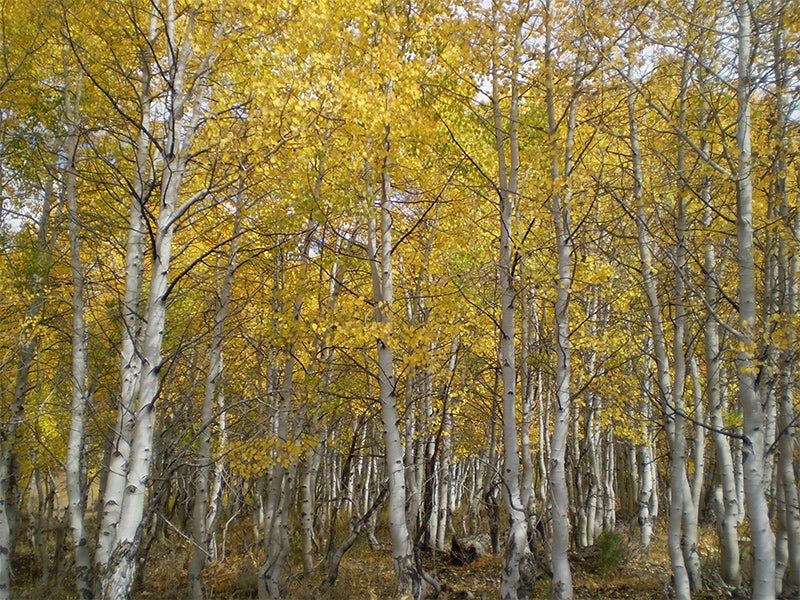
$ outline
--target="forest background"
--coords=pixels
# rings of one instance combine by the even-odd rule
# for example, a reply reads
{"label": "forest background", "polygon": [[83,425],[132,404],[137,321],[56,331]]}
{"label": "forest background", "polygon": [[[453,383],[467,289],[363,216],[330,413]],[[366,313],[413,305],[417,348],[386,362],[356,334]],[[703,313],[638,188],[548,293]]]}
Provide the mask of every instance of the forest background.
{"label": "forest background", "polygon": [[[79,598],[127,598],[143,587],[165,537],[184,564],[187,595],[196,600],[214,594],[207,568],[247,554],[258,567],[253,590],[262,598],[286,597],[297,573],[320,596],[335,588],[338,567],[359,533],[391,550],[397,598],[421,598],[443,589],[425,557],[475,533],[488,533],[499,563],[500,598],[575,597],[571,558],[622,528],[635,532],[637,551],[647,554],[657,527],[666,532],[670,595],[686,599],[706,586],[759,598],[800,596],[800,450],[796,436],[800,170],[797,120],[800,6],[795,0],[378,1],[6,0],[0,8],[0,282],[0,600],[22,592],[14,577],[33,560],[41,594],[73,592]],[[701,561],[698,531],[705,522],[715,539],[715,560]]]}

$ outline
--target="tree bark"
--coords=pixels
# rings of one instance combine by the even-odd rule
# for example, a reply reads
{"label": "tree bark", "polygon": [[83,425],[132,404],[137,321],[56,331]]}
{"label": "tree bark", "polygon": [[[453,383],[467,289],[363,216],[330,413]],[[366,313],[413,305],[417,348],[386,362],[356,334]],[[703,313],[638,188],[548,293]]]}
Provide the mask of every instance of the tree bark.
{"label": "tree bark", "polygon": [[[120,351],[120,393],[114,438],[106,471],[98,540],[94,559],[98,585],[106,569],[116,540],[116,532],[120,517],[134,420],[135,402],[138,392],[141,369],[141,358],[137,347],[142,327],[141,301],[144,267],[145,207],[155,183],[150,181],[152,166],[150,160],[151,89],[152,49],[155,42],[157,27],[157,12],[154,8],[150,15],[146,42],[142,44],[140,69],[141,75],[141,88],[139,92],[139,106],[141,114],[134,152],[135,170],[133,177],[133,195],[130,206],[125,261],[125,285],[122,306],[122,324]],[[99,595],[99,587],[94,591]]]}
{"label": "tree bark", "polygon": [[[380,243],[377,236],[377,222],[374,212],[370,212],[368,247],[372,279],[376,322],[385,326],[385,330],[377,340],[378,379],[385,451],[386,472],[388,479],[388,518],[395,572],[397,578],[396,597],[409,596],[415,600],[425,597],[425,585],[423,577],[417,568],[412,541],[407,522],[406,505],[407,500],[404,461],[397,404],[397,383],[394,367],[394,351],[391,344],[393,290],[392,191],[390,171],[391,133],[390,124],[385,124],[384,155],[381,176],[380,209]],[[386,85],[386,102],[391,102],[391,82]]]}
{"label": "tree bark", "polygon": [[225,336],[225,329],[229,308],[241,231],[242,207],[241,201],[237,207],[228,257],[222,275],[216,306],[209,359],[209,364],[205,382],[198,446],[198,458],[199,466],[195,481],[195,488],[192,518],[192,535],[194,550],[188,566],[188,577],[189,597],[193,600],[203,600],[201,576],[203,568],[210,558],[211,548],[211,539],[214,534],[213,526],[216,520],[212,518],[213,504],[221,491],[211,489],[210,482],[214,461],[211,450],[212,425],[215,419],[215,405],[221,417],[224,407],[219,405],[220,396],[224,393],[223,389],[225,373],[223,347]]}
{"label": "tree bark", "polygon": [[[520,491],[520,464],[516,417],[517,394],[516,385],[515,330],[515,308],[516,294],[512,256],[512,224],[513,204],[517,201],[519,160],[517,126],[519,103],[516,60],[519,54],[520,32],[516,29],[514,44],[514,63],[511,76],[512,85],[508,132],[510,169],[507,165],[503,119],[500,103],[499,40],[494,39],[492,61],[492,107],[499,182],[498,189],[500,214],[500,243],[498,265],[501,303],[499,352],[502,389],[503,458],[502,483],[510,523],[503,560],[500,593],[501,600],[526,599],[531,597],[533,589],[533,559],[528,543],[528,523]],[[499,3],[493,2],[493,26],[498,29],[494,36],[499,36]]]}
{"label": "tree bark", "polygon": [[172,242],[177,218],[202,197],[202,192],[179,206],[180,194],[195,135],[200,125],[208,98],[208,76],[214,56],[210,50],[204,57],[191,84],[186,81],[196,14],[192,10],[186,14],[187,22],[182,43],[177,42],[176,29],[177,13],[174,0],[166,0],[166,10],[162,13],[169,55],[170,91],[168,102],[167,134],[163,148],[164,165],[160,174],[161,184],[160,206],[155,231],[149,295],[144,315],[144,328],[140,349],[141,369],[134,422],[119,519],[107,569],[100,582],[101,597],[105,599],[129,596],[134,580],[151,464],[156,417],[155,403],[159,393],[162,362],[161,349],[166,325],[166,304],[169,285],[169,271],[172,255]]}
{"label": "tree bark", "polygon": [[686,449],[684,415],[677,404],[678,398],[673,393],[669,361],[661,314],[661,305],[658,295],[644,199],[642,163],[640,145],[635,114],[633,90],[628,93],[628,110],[634,178],[634,200],[642,278],[648,304],[648,313],[652,335],[656,366],[656,384],[661,400],[666,432],[670,443],[670,491],[671,495],[668,540],[668,546],[673,575],[673,585],[678,599],[690,600],[690,582],[681,546],[681,531],[685,496],[688,492],[688,482],[685,469]]}
{"label": "tree bark", "polygon": [[85,412],[88,394],[87,385],[88,356],[87,347],[87,330],[84,312],[84,278],[79,230],[81,224],[77,201],[77,167],[79,104],[81,97],[82,78],[79,74],[74,84],[69,75],[69,68],[65,66],[65,117],[67,128],[65,151],[67,162],[64,171],[64,187],[68,216],[68,234],[70,249],[70,265],[73,285],[72,306],[72,391],[70,417],[70,427],[65,466],[68,501],[68,519],[71,532],[76,573],[75,580],[77,597],[81,600],[87,600],[93,597],[91,581],[91,557],[88,545],[85,516],[86,491],[84,481],[83,457],[85,433]]}
{"label": "tree bark", "polygon": [[759,395],[756,361],[756,293],[753,237],[754,233],[750,104],[752,49],[751,5],[745,0],[738,0],[735,8],[738,21],[737,44],[737,109],[736,136],[738,153],[736,178],[737,186],[737,257],[739,281],[738,295],[741,336],[736,360],[739,385],[739,397],[743,413],[743,459],[745,506],[751,529],[753,562],[752,597],[757,600],[766,600],[775,596],[775,540],[769,517],[769,509],[764,488],[765,472],[765,413]]}
{"label": "tree bark", "polygon": [[572,157],[577,115],[577,93],[580,76],[580,66],[576,66],[575,84],[567,112],[567,128],[563,151],[563,175],[559,167],[560,159],[553,73],[553,16],[550,1],[545,2],[545,61],[546,95],[550,152],[550,179],[551,209],[555,230],[558,274],[554,315],[555,321],[556,373],[556,400],[550,459],[550,496],[553,537],[551,544],[551,561],[553,576],[553,598],[559,600],[572,600],[574,593],[568,554],[570,534],[569,507],[566,474],[566,452],[571,413],[571,355],[569,313],[570,294],[572,283],[572,252],[573,246],[570,201],[571,197],[570,178],[572,174]]}

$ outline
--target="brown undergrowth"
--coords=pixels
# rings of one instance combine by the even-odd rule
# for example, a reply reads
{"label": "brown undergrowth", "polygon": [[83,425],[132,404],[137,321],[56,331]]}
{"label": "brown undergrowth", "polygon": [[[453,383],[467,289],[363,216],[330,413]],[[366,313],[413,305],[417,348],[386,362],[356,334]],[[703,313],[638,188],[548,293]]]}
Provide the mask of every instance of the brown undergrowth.
{"label": "brown undergrowth", "polygon": [[[572,553],[572,561],[576,599],[597,600],[637,599],[648,600],[671,598],[669,561],[664,535],[657,536],[647,553],[635,545],[627,535],[621,534],[611,549],[593,549]],[[381,600],[392,597],[394,576],[390,551],[387,544],[375,551],[360,539],[343,559],[337,581],[324,595],[324,600],[343,600],[350,599]],[[455,565],[447,552],[426,552],[421,557],[426,570],[437,578],[443,586],[442,600],[497,599],[500,582],[501,557],[483,556],[467,565]],[[178,600],[186,597],[186,568],[190,551],[188,544],[176,535],[154,543],[140,584],[133,597],[138,599]],[[257,598],[257,576],[260,560],[259,553],[254,546],[232,538],[227,559],[208,566],[203,575],[207,599]],[[33,556],[20,548],[15,597],[25,600],[72,597],[71,581],[68,567],[47,586],[41,585]],[[312,577],[303,577],[300,557],[292,554],[287,575],[286,599],[309,600],[322,578],[323,564]],[[716,559],[713,532],[706,532],[700,549],[707,571],[713,571]],[[546,564],[542,565],[537,583],[536,600],[550,598],[551,593]],[[694,596],[698,599],[709,600],[726,597],[719,587],[709,587]],[[618,549],[623,553],[620,559],[614,558]]]}

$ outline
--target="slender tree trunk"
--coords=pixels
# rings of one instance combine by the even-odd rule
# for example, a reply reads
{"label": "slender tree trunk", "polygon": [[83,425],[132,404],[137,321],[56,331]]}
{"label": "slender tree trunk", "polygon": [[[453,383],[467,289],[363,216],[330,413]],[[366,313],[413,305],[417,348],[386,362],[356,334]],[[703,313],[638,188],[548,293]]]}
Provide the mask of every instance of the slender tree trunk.
{"label": "slender tree trunk", "polygon": [[[272,465],[266,499],[264,532],[265,558],[260,570],[258,580],[258,594],[260,600],[278,600],[284,596],[281,586],[281,579],[290,548],[288,529],[288,517],[289,501],[295,465],[284,466],[283,460],[276,456]],[[280,442],[289,444],[289,424],[291,413],[291,401],[295,363],[294,354],[290,351],[286,360],[282,380],[278,386],[278,407],[276,411],[274,427],[274,435]]]}
{"label": "slender tree trunk", "polygon": [[87,371],[88,367],[87,332],[84,311],[84,278],[79,235],[80,217],[78,212],[77,193],[78,108],[81,96],[81,77],[73,83],[65,66],[66,81],[65,90],[65,108],[67,127],[65,150],[67,161],[65,170],[64,193],[66,198],[68,215],[68,231],[73,289],[72,305],[73,313],[72,342],[72,393],[70,419],[70,433],[68,442],[65,469],[68,500],[68,519],[71,532],[76,573],[75,578],[77,597],[81,600],[92,599],[91,568],[91,557],[88,545],[85,518],[86,491],[84,481],[83,457],[85,433],[85,411],[87,399]]}
{"label": "slender tree trunk", "polygon": [[203,405],[201,411],[201,427],[198,443],[198,460],[200,465],[196,476],[192,520],[192,537],[194,545],[194,551],[188,567],[188,577],[189,597],[193,600],[203,600],[204,596],[201,581],[201,573],[210,556],[211,539],[214,533],[209,527],[216,520],[210,520],[210,505],[214,503],[219,490],[209,489],[214,461],[211,450],[212,425],[215,419],[215,405],[221,416],[225,406],[220,406],[218,401],[223,391],[225,373],[224,367],[223,344],[237,257],[241,229],[242,207],[240,203],[235,216],[230,249],[223,273],[216,306],[209,359],[209,365],[205,381]]}
{"label": "slender tree trunk", "polygon": [[692,355],[689,364],[689,368],[693,390],[692,394],[694,403],[694,472],[692,482],[692,496],[694,512],[699,520],[700,514],[702,497],[705,484],[705,471],[706,459],[705,454],[707,425],[703,397],[702,381],[700,377],[698,361],[696,356]]}
{"label": "slender tree trunk", "polygon": [[[98,586],[101,581],[116,540],[116,532],[120,517],[134,420],[135,400],[137,396],[141,369],[141,357],[137,346],[142,326],[141,301],[144,266],[144,244],[146,229],[144,216],[146,204],[152,191],[150,154],[151,84],[152,47],[155,42],[157,26],[157,13],[154,8],[150,16],[147,43],[142,45],[140,105],[141,115],[135,149],[135,172],[133,176],[133,195],[130,207],[125,260],[125,286],[122,307],[122,324],[120,354],[120,374],[121,384],[114,439],[105,476],[101,521],[94,559]],[[101,594],[97,586],[96,593]]]}
{"label": "slender tree trunk", "polygon": [[658,294],[644,200],[642,163],[637,124],[635,118],[633,90],[628,93],[628,109],[634,177],[634,198],[643,284],[648,302],[648,314],[652,333],[657,375],[656,382],[661,399],[666,432],[670,443],[670,491],[671,495],[668,540],[668,545],[673,575],[673,583],[677,598],[684,600],[690,600],[690,581],[681,546],[684,499],[689,490],[685,467],[686,456],[685,419],[681,406],[676,403],[683,398],[673,394],[668,353],[662,323],[661,306]]}
{"label": "slender tree trunk", "polygon": [[[386,474],[388,478],[388,518],[395,572],[397,579],[396,597],[409,596],[415,600],[425,597],[424,580],[417,567],[412,540],[407,523],[406,504],[407,500],[404,461],[397,404],[397,383],[394,367],[394,351],[389,340],[392,324],[392,309],[393,297],[392,190],[390,173],[391,131],[387,123],[384,144],[384,158],[381,176],[380,213],[380,244],[377,235],[377,222],[374,213],[370,213],[368,246],[375,306],[376,321],[389,327],[387,332],[379,337],[377,345],[378,376],[382,423],[384,434]],[[391,83],[387,83],[387,105],[390,100]]]}
{"label": "slender tree trunk", "polygon": [[755,600],[765,600],[775,597],[775,538],[772,530],[764,485],[765,446],[764,441],[765,413],[759,396],[756,360],[756,292],[753,235],[753,203],[750,104],[752,50],[751,4],[745,0],[738,0],[736,7],[739,26],[737,37],[738,45],[737,118],[736,133],[738,153],[737,168],[737,256],[739,279],[739,321],[742,327],[742,336],[736,362],[739,384],[739,397],[743,413],[743,460],[745,505],[751,528],[753,561],[752,596]]}
{"label": "slender tree trunk", "polygon": [[[502,389],[503,442],[504,448],[502,479],[510,526],[507,536],[501,579],[500,596],[502,600],[526,599],[531,597],[533,588],[533,560],[528,543],[528,524],[520,489],[520,461],[517,434],[516,408],[517,402],[515,340],[515,307],[516,293],[512,260],[512,226],[513,204],[517,201],[519,160],[517,126],[519,103],[516,64],[511,76],[512,85],[508,135],[510,147],[510,170],[506,160],[505,137],[500,102],[499,52],[495,41],[492,60],[492,102],[496,152],[498,161],[500,224],[499,272],[501,305],[499,354]],[[498,27],[499,9],[496,1],[493,5],[493,26]],[[517,30],[514,44],[516,61],[520,34]]]}
{"label": "slender tree trunk", "polygon": [[[701,565],[698,552],[697,513],[687,475],[688,447],[686,440],[686,404],[687,354],[686,341],[688,316],[686,310],[687,250],[686,234],[687,230],[685,177],[686,169],[686,147],[681,139],[677,153],[677,176],[679,181],[676,202],[676,230],[674,303],[675,309],[673,348],[673,372],[674,430],[674,447],[681,448],[684,454],[680,457],[672,456],[672,461],[680,460],[677,477],[686,478],[681,482],[683,507],[681,535],[681,547],[689,580],[690,590],[695,591],[702,587]],[[679,107],[679,121],[681,130],[685,131],[687,127],[687,98],[690,68],[690,48],[687,44],[682,62]],[[704,448],[695,448],[696,455],[702,456]]]}
{"label": "slender tree trunk", "polygon": [[[793,393],[796,385],[796,333],[781,343],[777,396],[779,402],[777,478],[779,504],[778,509],[782,522],[785,562],[783,572],[776,572],[776,583],[779,593],[786,598],[800,598],[800,502],[795,464],[795,454],[797,446],[796,417]],[[786,14],[782,3],[772,2],[774,14],[773,52],[775,84],[777,151],[774,168],[773,196],[779,205],[780,217],[778,265],[782,317],[791,323],[798,313],[797,301],[800,278],[798,254],[794,242],[800,233],[800,217],[790,208],[787,188],[788,116],[791,109],[787,96],[789,62],[786,45]],[[784,328],[793,326],[781,324]],[[776,560],[777,565],[784,561]]]}
{"label": "slender tree trunk", "polygon": [[[710,411],[710,419],[713,430],[713,439],[720,483],[715,493],[716,525],[720,543],[720,575],[727,585],[737,589],[741,585],[740,556],[738,541],[738,530],[740,510],[734,467],[729,438],[725,434],[725,424],[723,418],[724,401],[721,378],[722,360],[716,312],[718,294],[717,285],[716,251],[713,241],[709,238],[704,253],[704,288],[705,302],[708,308],[704,322],[706,377],[706,396]],[[702,195],[705,205],[703,224],[707,230],[711,231],[713,212],[711,201],[711,180],[707,177],[703,184]]]}
{"label": "slender tree trunk", "polygon": [[37,224],[36,260],[37,268],[28,282],[32,299],[25,312],[20,338],[19,351],[12,397],[9,403],[8,420],[3,425],[0,439],[0,600],[11,599],[12,571],[17,522],[18,466],[16,457],[19,427],[24,422],[25,402],[29,389],[29,376],[39,343],[39,328],[36,323],[45,305],[50,257],[50,223],[53,194],[53,184],[50,180],[44,190],[41,211]]}
{"label": "slender tree trunk", "polygon": [[550,459],[550,495],[553,536],[551,547],[551,560],[553,576],[553,598],[559,600],[572,600],[574,594],[571,571],[568,558],[570,530],[569,515],[569,501],[566,476],[566,452],[571,412],[571,355],[569,313],[570,294],[572,283],[572,270],[571,189],[569,184],[572,168],[572,151],[576,127],[577,105],[577,90],[580,67],[576,67],[575,85],[568,110],[566,137],[563,150],[564,159],[563,179],[559,166],[560,162],[553,73],[553,41],[552,10],[549,0],[545,3],[545,61],[546,95],[550,152],[550,178],[551,210],[555,226],[558,275],[554,316],[555,320],[556,358],[556,400]]}
{"label": "slender tree trunk", "polygon": [[208,90],[207,79],[213,57],[211,52],[207,53],[198,68],[193,85],[187,87],[186,80],[196,14],[188,11],[183,43],[179,44],[176,34],[177,13],[174,0],[166,0],[166,11],[162,14],[170,57],[171,86],[169,100],[168,130],[164,147],[164,164],[161,174],[160,206],[155,231],[149,295],[144,317],[144,329],[140,348],[141,366],[136,409],[119,520],[107,570],[100,581],[101,597],[108,600],[128,597],[134,581],[152,457],[156,417],[155,403],[159,393],[162,362],[161,349],[165,331],[167,294],[169,287],[169,271],[172,255],[172,242],[177,218],[204,195],[203,191],[179,206],[178,202],[191,147],[204,113]]}

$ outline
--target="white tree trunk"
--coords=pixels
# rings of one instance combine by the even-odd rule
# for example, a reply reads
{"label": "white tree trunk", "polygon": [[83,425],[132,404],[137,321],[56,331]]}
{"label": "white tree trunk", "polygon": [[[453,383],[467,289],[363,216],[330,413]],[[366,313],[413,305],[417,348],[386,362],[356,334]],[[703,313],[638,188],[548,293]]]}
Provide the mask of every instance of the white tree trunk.
{"label": "white tree trunk", "polygon": [[67,162],[64,172],[64,192],[67,204],[68,220],[68,234],[70,246],[70,262],[73,286],[72,306],[73,312],[72,343],[72,394],[70,418],[70,428],[65,465],[65,470],[68,500],[68,518],[71,532],[76,573],[75,578],[77,597],[82,600],[87,600],[92,597],[91,576],[91,556],[89,552],[85,519],[85,506],[86,492],[83,475],[83,457],[85,433],[85,411],[87,399],[87,370],[88,366],[87,333],[84,311],[84,278],[79,235],[80,221],[77,202],[77,172],[76,167],[78,143],[78,107],[81,96],[81,77],[73,83],[66,72],[65,99],[65,113],[67,125],[67,136],[65,146]]}
{"label": "white tree trunk", "polygon": [[673,575],[673,584],[678,600],[690,600],[690,582],[681,546],[681,532],[685,495],[689,493],[685,471],[686,451],[684,416],[676,402],[683,401],[673,394],[668,353],[662,323],[661,306],[658,294],[644,200],[643,177],[640,146],[635,115],[633,89],[628,93],[628,109],[634,178],[634,199],[643,284],[648,303],[648,311],[657,371],[656,382],[662,405],[665,427],[670,444],[670,491],[671,495],[668,540],[668,546]]}
{"label": "white tree trunk", "polygon": [[[783,572],[776,571],[776,586],[784,598],[800,598],[800,502],[795,461],[797,442],[796,414],[792,393],[796,386],[796,344],[784,342],[780,355],[780,368],[777,394],[779,403],[777,477],[778,510],[782,533],[785,560],[776,560],[779,569],[783,561]],[[779,204],[782,227],[779,231],[779,244],[778,267],[781,305],[780,309],[784,319],[795,319],[798,312],[798,289],[800,278],[798,253],[792,240],[797,240],[800,233],[800,217],[790,207],[787,189],[787,121],[791,108],[787,94],[789,75],[789,60],[787,56],[785,23],[788,17],[781,3],[771,2],[774,13],[773,51],[775,86],[777,149],[774,170],[773,196]]]}
{"label": "white tree trunk", "polygon": [[[528,523],[520,492],[520,463],[516,413],[517,406],[515,340],[515,305],[516,293],[512,263],[512,223],[513,205],[518,193],[518,178],[519,162],[517,128],[519,104],[516,70],[512,74],[511,110],[509,116],[510,170],[507,166],[503,120],[500,104],[500,85],[498,40],[494,40],[492,62],[492,102],[496,152],[498,164],[500,223],[500,243],[498,264],[501,308],[499,353],[502,396],[503,456],[502,481],[510,525],[507,537],[502,569],[500,593],[501,600],[526,599],[531,597],[533,586],[533,559],[528,543]],[[496,1],[493,5],[493,25],[497,28],[498,9]],[[517,31],[515,49],[520,36]]]}
{"label": "white tree trunk", "polygon": [[[218,292],[209,358],[209,364],[205,381],[198,447],[198,456],[199,466],[195,482],[195,493],[192,518],[192,536],[194,548],[187,575],[190,599],[202,600],[204,596],[201,583],[201,573],[210,556],[211,550],[211,540],[214,532],[211,526],[215,525],[216,519],[210,516],[217,510],[213,505],[218,502],[220,490],[210,486],[212,469],[220,469],[222,458],[215,464],[211,450],[212,427],[215,420],[215,406],[219,413],[217,419],[222,418],[224,408],[219,401],[222,394],[225,376],[223,346],[225,335],[225,327],[228,315],[241,230],[241,203],[237,207],[228,257],[222,275],[222,279]],[[221,485],[221,477],[216,477],[214,481],[217,485]]]}
{"label": "white tree trunk", "polygon": [[94,560],[99,584],[106,569],[116,538],[116,532],[120,517],[134,418],[135,401],[138,394],[139,379],[141,371],[141,358],[137,349],[138,340],[142,326],[142,317],[140,308],[144,267],[144,243],[146,228],[144,217],[145,205],[152,190],[150,157],[151,81],[152,48],[156,38],[157,14],[155,8],[150,15],[147,43],[142,44],[141,85],[139,104],[141,115],[134,154],[136,171],[133,175],[133,195],[130,206],[125,261],[125,285],[122,306],[122,325],[120,351],[120,393],[113,446],[109,457],[102,503],[102,514]]}
{"label": "white tree trunk", "polygon": [[[548,121],[548,139],[550,147],[550,177],[551,211],[554,222],[557,259],[557,283],[555,307],[556,397],[550,460],[550,498],[553,535],[551,546],[551,563],[553,575],[553,598],[559,600],[572,600],[574,593],[568,554],[570,534],[569,507],[566,473],[566,452],[571,413],[571,352],[569,322],[569,303],[572,280],[572,237],[569,181],[572,169],[572,149],[576,126],[577,104],[577,87],[573,92],[568,110],[567,128],[563,151],[563,175],[559,167],[560,157],[554,83],[552,10],[549,0],[545,3],[545,68]],[[576,87],[580,75],[576,72]],[[512,115],[513,122],[517,115]]]}
{"label": "white tree trunk", "polygon": [[742,331],[741,345],[736,359],[739,384],[739,397],[743,413],[743,464],[746,511],[751,527],[753,564],[752,585],[752,597],[756,600],[766,600],[775,596],[775,540],[769,517],[769,509],[764,488],[765,474],[765,414],[758,392],[756,357],[756,292],[753,235],[753,202],[750,107],[751,65],[752,56],[751,47],[752,30],[751,23],[751,6],[747,0],[738,0],[736,7],[739,26],[737,36],[738,45],[737,118],[736,134],[738,151],[737,168],[737,256],[739,279],[739,321]]}
{"label": "white tree trunk", "polygon": [[[725,424],[723,418],[723,399],[721,377],[722,362],[717,320],[715,312],[717,304],[717,284],[715,246],[709,241],[704,252],[704,291],[706,304],[709,308],[705,317],[704,326],[705,343],[704,352],[706,367],[706,396],[710,411],[710,417],[717,464],[720,475],[720,485],[715,492],[716,525],[720,543],[720,574],[724,582],[734,588],[741,586],[740,557],[738,541],[738,529],[740,510],[733,461],[729,439],[725,433]],[[706,179],[702,193],[706,205],[703,224],[707,229],[711,227],[713,211],[711,206],[710,179]]]}
{"label": "white tree trunk", "polygon": [[161,352],[166,320],[166,303],[169,286],[169,271],[172,254],[172,240],[177,218],[188,210],[192,204],[204,196],[203,191],[182,205],[178,204],[189,154],[207,102],[208,85],[207,80],[213,57],[211,52],[207,53],[198,68],[193,85],[186,86],[187,69],[195,23],[195,12],[188,11],[183,43],[179,44],[176,35],[177,12],[174,0],[166,0],[166,10],[162,13],[169,52],[171,84],[169,99],[168,130],[164,145],[164,165],[160,175],[161,181],[160,207],[156,224],[149,295],[144,315],[144,329],[140,346],[141,368],[134,422],[119,519],[107,568],[99,582],[102,598],[109,600],[128,597],[133,584],[147,493],[156,420],[155,404],[160,386]]}
{"label": "white tree trunk", "polygon": [[[368,249],[371,268],[376,321],[387,325],[387,329],[377,341],[378,376],[382,423],[384,434],[386,474],[388,478],[388,519],[397,587],[395,595],[399,598],[407,595],[416,600],[423,598],[425,594],[424,581],[416,565],[412,540],[407,524],[406,505],[407,500],[404,455],[398,423],[397,394],[397,384],[394,368],[394,353],[390,343],[393,298],[392,193],[389,165],[390,146],[390,129],[387,124],[384,145],[384,162],[381,176],[380,233],[380,243],[377,234],[377,224],[374,212],[370,212]],[[387,85],[387,103],[391,92],[391,85]]]}

